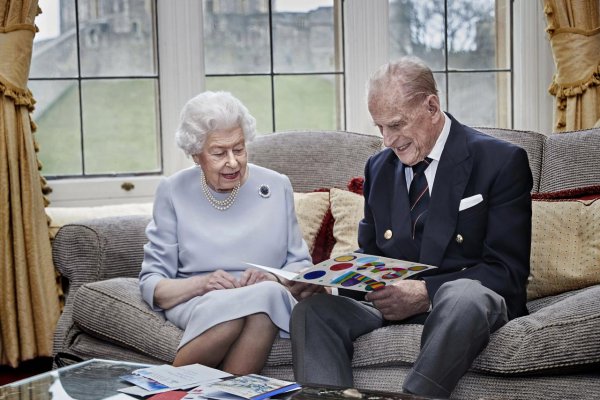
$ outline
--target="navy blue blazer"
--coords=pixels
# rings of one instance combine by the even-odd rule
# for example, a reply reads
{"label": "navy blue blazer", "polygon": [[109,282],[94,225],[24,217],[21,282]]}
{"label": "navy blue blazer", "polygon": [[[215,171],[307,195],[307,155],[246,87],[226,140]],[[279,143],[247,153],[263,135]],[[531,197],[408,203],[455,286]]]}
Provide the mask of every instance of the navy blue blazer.
{"label": "navy blue blazer", "polygon": [[[450,116],[452,123],[448,138],[439,161],[429,205],[427,221],[423,233],[421,250],[414,246],[410,234],[410,217],[407,187],[403,165],[391,149],[386,149],[371,157],[366,164],[364,185],[365,215],[359,226],[358,237],[360,252],[433,265],[439,268],[420,276],[425,282],[431,300],[443,283],[461,278],[474,279],[504,297],[510,319],[527,314],[526,285],[530,269],[531,219],[531,202],[532,176],[526,152],[522,148],[489,136],[461,124]],[[483,202],[459,212],[460,200],[478,194],[483,197]],[[387,230],[392,230],[392,237],[387,239],[383,236]]]}

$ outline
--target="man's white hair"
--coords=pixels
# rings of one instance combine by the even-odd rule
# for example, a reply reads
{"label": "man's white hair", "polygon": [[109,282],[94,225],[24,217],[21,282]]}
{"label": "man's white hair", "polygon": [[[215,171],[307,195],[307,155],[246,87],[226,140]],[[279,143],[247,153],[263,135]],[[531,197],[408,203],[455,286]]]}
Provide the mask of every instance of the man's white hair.
{"label": "man's white hair", "polygon": [[431,70],[421,59],[413,56],[405,56],[396,61],[389,62],[379,67],[371,76],[367,83],[367,98],[378,95],[383,91],[402,89],[397,94],[398,97],[397,101],[404,101],[409,104],[431,95],[438,95],[437,85]]}

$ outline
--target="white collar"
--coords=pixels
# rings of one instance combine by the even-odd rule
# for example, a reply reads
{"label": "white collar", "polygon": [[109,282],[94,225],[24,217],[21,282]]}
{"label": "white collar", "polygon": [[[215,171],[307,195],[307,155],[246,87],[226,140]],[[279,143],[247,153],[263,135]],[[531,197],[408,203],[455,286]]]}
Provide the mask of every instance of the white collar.
{"label": "white collar", "polygon": [[428,157],[439,162],[448,137],[451,125],[451,121],[449,117],[444,113],[443,113],[445,120],[443,128],[433,148],[427,157]]}

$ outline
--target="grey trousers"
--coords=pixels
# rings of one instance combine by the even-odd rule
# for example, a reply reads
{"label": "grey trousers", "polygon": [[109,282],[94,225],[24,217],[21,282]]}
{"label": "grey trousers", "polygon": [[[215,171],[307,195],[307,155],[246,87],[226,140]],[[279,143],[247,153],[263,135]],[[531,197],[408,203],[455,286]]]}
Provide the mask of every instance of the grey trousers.
{"label": "grey trousers", "polygon": [[[445,398],[449,397],[459,380],[469,368],[476,357],[487,345],[490,335],[508,321],[505,302],[502,297],[474,280],[460,279],[441,285],[433,300],[432,309],[424,323],[420,353],[403,384],[403,391],[419,395]],[[300,302],[293,310],[291,322],[291,334],[295,380],[302,384],[329,385],[341,387],[353,387],[353,378],[351,365],[353,354],[353,343],[356,338],[386,324],[380,312],[370,305],[345,297],[319,294]]]}

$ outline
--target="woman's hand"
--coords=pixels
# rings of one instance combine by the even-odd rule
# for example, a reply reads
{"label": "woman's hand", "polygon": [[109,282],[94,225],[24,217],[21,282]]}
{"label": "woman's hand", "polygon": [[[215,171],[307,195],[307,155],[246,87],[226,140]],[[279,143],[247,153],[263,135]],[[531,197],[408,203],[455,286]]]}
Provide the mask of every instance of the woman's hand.
{"label": "woman's hand", "polygon": [[160,280],[155,287],[154,296],[154,300],[155,304],[165,310],[187,301],[196,296],[201,296],[211,291],[216,290],[235,288],[241,286],[238,280],[232,275],[222,270],[216,270],[208,275],[196,275],[188,278],[164,279]]}
{"label": "woman's hand", "polygon": [[206,293],[215,290],[230,289],[237,288],[243,286],[234,276],[223,270],[219,269],[207,275],[203,276],[204,282],[204,293]]}
{"label": "woman's hand", "polygon": [[269,280],[277,282],[277,278],[273,274],[255,269],[253,268],[249,268],[244,271],[240,279],[240,286],[249,286],[260,282]]}

